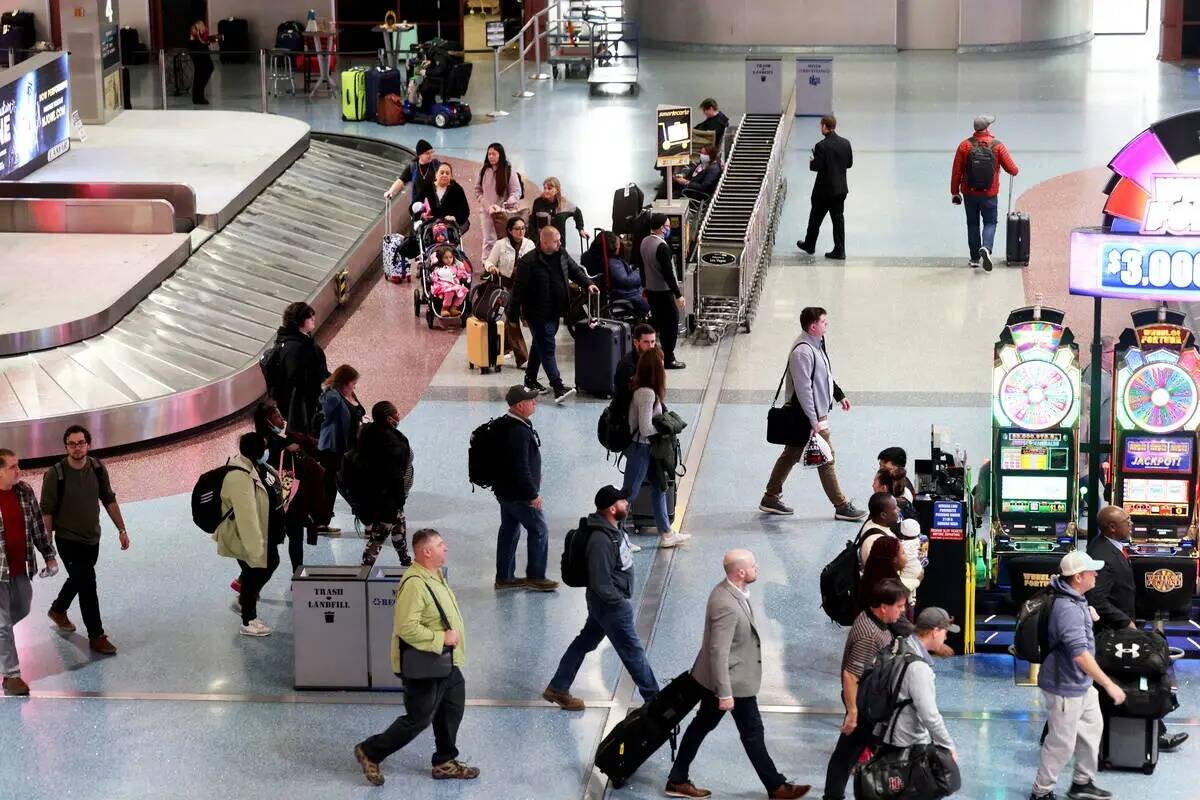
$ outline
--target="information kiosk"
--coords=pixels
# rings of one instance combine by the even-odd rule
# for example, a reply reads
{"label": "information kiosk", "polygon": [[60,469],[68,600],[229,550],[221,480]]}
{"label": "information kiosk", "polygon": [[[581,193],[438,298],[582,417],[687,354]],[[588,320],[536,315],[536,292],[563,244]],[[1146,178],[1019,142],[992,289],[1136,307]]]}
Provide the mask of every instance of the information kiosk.
{"label": "information kiosk", "polygon": [[1024,554],[1051,554],[1067,552],[1075,543],[1079,493],[1077,487],[1078,438],[1081,402],[1081,374],[1078,347],[1061,311],[1039,305],[1012,310],[994,348],[993,381],[991,496],[993,500],[990,570],[990,586],[1006,590],[1010,585],[1008,560]]}
{"label": "information kiosk", "polygon": [[1124,331],[1115,350],[1113,460],[1114,476],[1113,503],[1125,509],[1134,520],[1130,556],[1196,557],[1197,429],[1200,425],[1200,356],[1193,333],[1184,326],[1184,314],[1162,308],[1134,312],[1133,327]]}

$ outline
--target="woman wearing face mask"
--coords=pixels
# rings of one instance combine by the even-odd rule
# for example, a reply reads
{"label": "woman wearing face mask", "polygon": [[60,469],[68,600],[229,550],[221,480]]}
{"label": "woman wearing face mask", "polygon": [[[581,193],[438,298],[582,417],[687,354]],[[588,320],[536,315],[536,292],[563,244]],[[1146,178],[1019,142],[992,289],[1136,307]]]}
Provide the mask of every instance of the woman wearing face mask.
{"label": "woman wearing face mask", "polygon": [[[513,287],[516,262],[535,248],[533,242],[526,234],[527,224],[521,217],[511,217],[506,224],[506,236],[495,243],[484,260],[485,271],[498,277],[501,285],[511,291]],[[505,334],[505,345],[512,350],[517,367],[523,367],[528,357],[528,351],[521,328],[519,319],[506,319]]]}
{"label": "woman wearing face mask", "polygon": [[407,545],[404,506],[413,482],[413,454],[408,440],[399,429],[400,414],[395,405],[388,401],[380,401],[371,408],[372,421],[363,427],[359,436],[357,450],[359,462],[355,471],[356,479],[361,479],[363,485],[353,490],[358,505],[354,512],[367,526],[362,562],[364,566],[374,565],[386,539],[390,538],[403,567],[412,564]]}
{"label": "woman wearing face mask", "polygon": [[455,223],[458,227],[461,234],[465,234],[470,225],[470,210],[466,196],[461,186],[454,180],[452,167],[447,163],[442,163],[438,168],[432,192],[425,199],[430,209],[422,214],[422,218],[427,221],[440,219]]}
{"label": "woman wearing face mask", "polygon": [[497,239],[495,218],[507,223],[507,213],[515,210],[520,199],[521,188],[518,175],[508,162],[504,147],[496,141],[488,146],[484,164],[480,170],[475,190],[475,196],[481,207],[481,219],[484,242],[482,251],[485,261]]}
{"label": "woman wearing face mask", "polygon": [[533,201],[531,219],[533,226],[533,240],[537,240],[543,226],[552,225],[559,230],[565,248],[566,236],[566,223],[568,219],[573,219],[580,238],[585,241],[589,238],[580,209],[563,196],[559,180],[555,177],[547,177],[543,183],[543,193]]}
{"label": "woman wearing face mask", "polygon": [[[330,496],[336,494],[336,475],[346,452],[351,449],[358,436],[359,428],[365,412],[355,393],[360,374],[352,367],[344,364],[336,368],[323,385],[323,390],[319,400],[320,414],[319,446],[324,456],[323,462],[327,465],[325,489]],[[340,533],[338,529],[322,526],[320,532],[333,534]]]}
{"label": "woman wearing face mask", "polygon": [[719,162],[714,157],[714,148],[710,146],[704,146],[700,152],[699,161],[690,169],[674,178],[678,188],[685,196],[692,196],[698,199],[707,199],[712,196],[720,179],[722,168]]}
{"label": "woman wearing face mask", "polygon": [[242,617],[241,635],[260,637],[269,635],[273,630],[257,617],[257,602],[262,589],[270,579],[279,562],[278,546],[284,537],[284,525],[279,477],[267,463],[269,455],[265,438],[256,433],[245,433],[238,440],[239,453],[227,462],[232,469],[224,476],[221,489],[222,522],[213,535],[220,556],[236,559],[241,569],[239,598],[234,608]]}

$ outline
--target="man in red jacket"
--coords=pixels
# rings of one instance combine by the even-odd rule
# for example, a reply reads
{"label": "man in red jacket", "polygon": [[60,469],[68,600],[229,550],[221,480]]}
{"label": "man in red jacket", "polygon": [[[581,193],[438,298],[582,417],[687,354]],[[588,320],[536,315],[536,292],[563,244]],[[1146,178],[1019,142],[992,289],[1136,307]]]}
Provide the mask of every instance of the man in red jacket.
{"label": "man in red jacket", "polygon": [[[953,162],[950,190],[953,204],[965,204],[971,268],[978,268],[981,264],[986,272],[993,268],[992,253],[997,221],[999,185],[999,174],[1001,167],[1011,176],[1017,175],[1019,170],[1004,144],[995,139],[989,128],[996,118],[991,115],[979,115],[974,120],[974,135],[959,144]],[[980,227],[981,218],[983,225],[981,242]]]}

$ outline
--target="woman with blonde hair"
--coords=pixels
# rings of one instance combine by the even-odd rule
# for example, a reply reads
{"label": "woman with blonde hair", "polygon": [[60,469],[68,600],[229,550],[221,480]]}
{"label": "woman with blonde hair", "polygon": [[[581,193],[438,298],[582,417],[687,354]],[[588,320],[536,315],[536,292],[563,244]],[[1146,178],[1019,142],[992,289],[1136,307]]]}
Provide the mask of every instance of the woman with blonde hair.
{"label": "woman with blonde hair", "polygon": [[545,225],[552,225],[559,231],[565,248],[566,234],[566,220],[573,219],[581,240],[590,238],[585,228],[582,214],[578,207],[563,197],[560,181],[555,177],[548,177],[543,182],[543,193],[533,202],[531,218],[535,241]]}

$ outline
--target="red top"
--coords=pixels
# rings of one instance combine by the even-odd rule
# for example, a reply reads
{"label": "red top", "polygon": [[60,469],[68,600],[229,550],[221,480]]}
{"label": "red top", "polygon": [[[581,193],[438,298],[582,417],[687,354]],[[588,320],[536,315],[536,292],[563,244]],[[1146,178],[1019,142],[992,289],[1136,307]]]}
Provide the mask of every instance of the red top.
{"label": "red top", "polygon": [[[953,163],[950,190],[952,196],[960,194],[976,196],[995,197],[999,192],[999,174],[1001,166],[1009,175],[1016,176],[1019,170],[1003,142],[996,141],[992,134],[985,132],[976,132],[974,137],[963,140],[957,148]],[[984,142],[995,142],[993,150],[996,156],[996,167],[991,188],[986,191],[978,191],[970,189],[967,184],[965,173],[966,160],[974,139]]]}
{"label": "red top", "polygon": [[0,517],[2,517],[4,530],[4,544],[10,573],[14,575],[24,574],[27,555],[26,529],[24,515],[20,500],[15,491],[11,490],[0,490]]}

